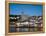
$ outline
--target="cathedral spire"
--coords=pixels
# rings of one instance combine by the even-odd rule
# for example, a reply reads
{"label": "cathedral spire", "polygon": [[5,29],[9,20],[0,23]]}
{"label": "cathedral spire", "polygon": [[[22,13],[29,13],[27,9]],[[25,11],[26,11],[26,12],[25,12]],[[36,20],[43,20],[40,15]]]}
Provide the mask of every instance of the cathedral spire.
{"label": "cathedral spire", "polygon": [[24,15],[24,12],[22,10],[21,14]]}

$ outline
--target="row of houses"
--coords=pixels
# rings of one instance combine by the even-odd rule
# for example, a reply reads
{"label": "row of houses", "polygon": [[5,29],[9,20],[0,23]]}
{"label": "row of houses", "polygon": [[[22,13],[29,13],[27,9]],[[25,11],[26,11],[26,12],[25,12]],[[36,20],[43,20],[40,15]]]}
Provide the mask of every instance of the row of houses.
{"label": "row of houses", "polygon": [[[39,27],[41,25],[42,28],[42,16],[30,16],[30,17],[25,15],[18,15],[18,16],[16,15],[16,17],[12,17],[11,15],[10,19],[11,20],[10,23],[13,23],[16,24],[17,27],[19,27],[19,26],[22,27],[22,26],[26,26],[29,27],[30,24],[30,28],[31,26],[38,26]],[[38,25],[39,25],[39,26]]]}
{"label": "row of houses", "polygon": [[[43,19],[42,16],[34,16],[22,15],[10,15],[10,19],[9,17],[10,23],[9,21],[12,32],[13,30],[14,32],[16,28],[16,32],[17,31],[25,32],[30,30],[30,31],[34,30],[38,30],[42,29],[43,25],[42,21],[43,23]],[[35,28],[37,29],[34,29]],[[38,29],[39,28],[41,29]],[[20,31],[20,29],[21,29],[21,30]]]}

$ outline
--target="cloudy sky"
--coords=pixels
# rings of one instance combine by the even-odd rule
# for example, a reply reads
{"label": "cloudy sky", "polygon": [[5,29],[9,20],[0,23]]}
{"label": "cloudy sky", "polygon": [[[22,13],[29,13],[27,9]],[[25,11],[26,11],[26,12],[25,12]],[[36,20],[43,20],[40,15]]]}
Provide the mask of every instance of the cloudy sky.
{"label": "cloudy sky", "polygon": [[42,12],[43,6],[39,4],[40,5],[36,4],[38,5],[30,4],[19,4],[13,3],[11,4],[10,2],[9,7],[10,11],[10,15],[17,15],[22,14],[23,11],[24,13],[25,14],[31,16],[41,16],[42,14]]}

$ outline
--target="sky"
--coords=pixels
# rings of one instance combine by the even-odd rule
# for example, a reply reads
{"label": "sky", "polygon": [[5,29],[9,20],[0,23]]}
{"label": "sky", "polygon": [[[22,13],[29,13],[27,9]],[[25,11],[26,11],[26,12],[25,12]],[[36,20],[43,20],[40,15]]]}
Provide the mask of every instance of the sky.
{"label": "sky", "polygon": [[25,15],[34,16],[42,16],[42,12],[43,6],[39,4],[40,5],[36,4],[38,5],[30,4],[22,4],[10,3],[9,6],[10,11],[10,15],[21,15],[23,11]]}

